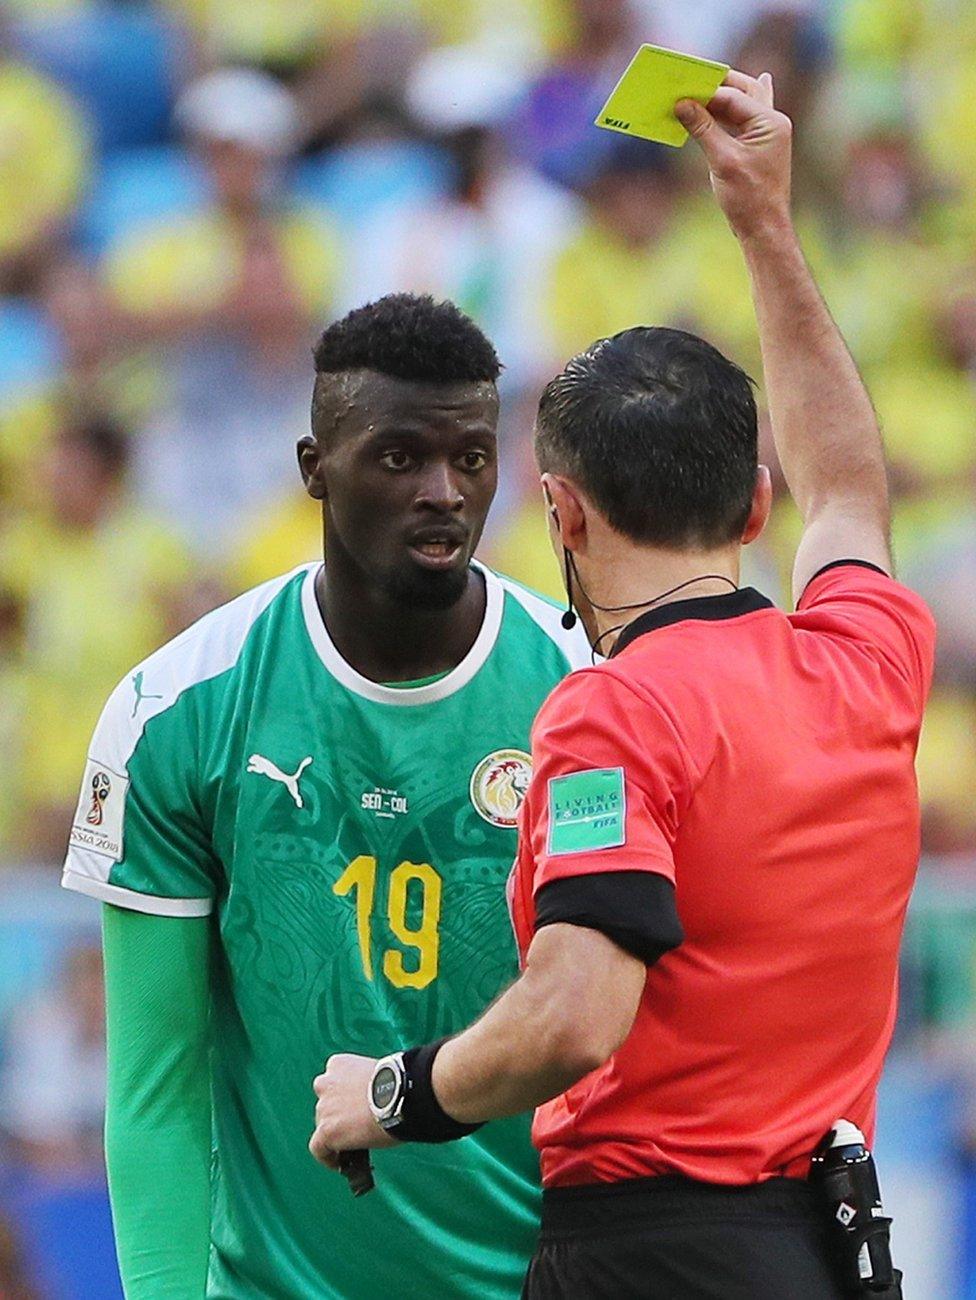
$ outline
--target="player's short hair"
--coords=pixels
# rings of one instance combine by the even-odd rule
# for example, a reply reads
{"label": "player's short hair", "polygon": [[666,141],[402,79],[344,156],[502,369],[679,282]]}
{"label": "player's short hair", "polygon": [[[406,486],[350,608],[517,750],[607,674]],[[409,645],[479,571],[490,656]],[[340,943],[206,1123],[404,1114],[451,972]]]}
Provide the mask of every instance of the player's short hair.
{"label": "player's short hair", "polygon": [[314,351],[316,375],[368,369],[405,381],[440,383],[497,381],[501,366],[493,345],[476,324],[451,301],[435,301],[431,295],[391,294],[351,311],[324,331]]}
{"label": "player's short hair", "polygon": [[573,359],[547,386],[541,398],[536,428],[536,450],[541,470],[565,474],[578,483],[617,531],[636,542],[676,548],[711,547],[739,538],[748,519],[754,493],[758,460],[757,412],[751,381],[744,371],[702,339],[680,330],[640,326],[599,341]]}

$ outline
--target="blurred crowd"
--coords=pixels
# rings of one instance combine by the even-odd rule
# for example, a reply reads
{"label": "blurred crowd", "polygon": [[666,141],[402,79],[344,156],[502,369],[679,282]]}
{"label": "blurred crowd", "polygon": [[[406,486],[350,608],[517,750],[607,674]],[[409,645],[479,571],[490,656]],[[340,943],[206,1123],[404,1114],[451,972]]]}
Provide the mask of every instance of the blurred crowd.
{"label": "blurred crowd", "polygon": [[[797,211],[809,257],[874,395],[890,449],[900,572],[933,602],[941,624],[940,671],[921,756],[926,849],[942,856],[976,851],[976,119],[968,107],[976,82],[976,10],[964,0],[746,0],[734,6],[706,0],[332,0],[157,0],[157,4],[72,0],[7,0],[0,32],[0,743],[13,760],[0,787],[0,859],[57,862],[89,734],[108,690],[142,656],[221,599],[316,555],[321,544],[316,509],[301,493],[292,445],[307,426],[313,338],[350,306],[398,288],[450,296],[487,328],[504,360],[503,485],[484,547],[485,557],[528,583],[558,594],[534,482],[529,431],[540,383],[592,339],[637,322],[672,323],[703,333],[757,377],[761,368],[750,301],[739,253],[708,196],[699,158],[593,128],[594,116],[640,41],[658,42],[774,74],[779,101],[798,124]],[[783,499],[767,538],[753,553],[751,578],[779,599],[783,594],[797,520]]]}
{"label": "blurred crowd", "polygon": [[[651,0],[173,0],[151,4],[24,0],[3,7],[0,60],[0,738],[13,761],[0,788],[0,843],[5,858],[57,860],[90,729],[110,686],[145,653],[224,597],[317,554],[317,511],[301,494],[291,448],[308,423],[311,343],[322,326],[351,306],[396,288],[452,297],[488,329],[504,361],[503,486],[484,551],[489,559],[535,586],[559,590],[542,527],[529,445],[533,406],[542,380],[591,339],[637,322],[675,323],[706,335],[758,377],[760,368],[751,304],[738,251],[707,195],[698,158],[595,129],[591,121],[640,40],[656,41],[774,73],[779,101],[798,123],[797,213],[811,262],[870,386],[889,441],[900,572],[934,603],[941,625],[940,673],[922,757],[926,847],[937,854],[976,850],[976,527],[976,120],[967,106],[976,87],[976,10],[961,0],[749,3],[682,5]],[[757,582],[781,596],[797,523],[785,501],[753,562]]]}
{"label": "blurred crowd", "polygon": [[[761,370],[749,292],[738,251],[710,197],[697,151],[663,149],[594,128],[592,120],[642,40],[773,73],[779,102],[797,122],[796,211],[809,259],[871,389],[889,445],[899,573],[930,600],[940,623],[938,674],[919,759],[928,871],[976,882],[976,121],[976,6],[961,0],[541,0],[8,0],[0,5],[0,752],[0,864],[56,868],[62,854],[89,737],[107,693],[143,656],[218,602],[321,553],[319,510],[301,491],[293,443],[307,430],[315,336],[350,307],[397,288],[451,297],[487,329],[503,358],[502,485],[482,551],[488,562],[557,597],[562,589],[545,533],[530,448],[534,408],[542,382],[592,339],[637,323],[673,324],[705,335],[759,379]],[[0,1137],[37,1170],[96,1164],[104,1086],[98,950],[84,944],[66,954],[49,985],[6,1017],[0,1056]],[[779,475],[773,525],[750,553],[748,579],[785,604],[798,523]],[[0,1228],[0,1294],[26,1298],[16,1247]],[[58,1081],[72,1078],[70,1115]],[[776,467],[764,420],[764,459]]]}

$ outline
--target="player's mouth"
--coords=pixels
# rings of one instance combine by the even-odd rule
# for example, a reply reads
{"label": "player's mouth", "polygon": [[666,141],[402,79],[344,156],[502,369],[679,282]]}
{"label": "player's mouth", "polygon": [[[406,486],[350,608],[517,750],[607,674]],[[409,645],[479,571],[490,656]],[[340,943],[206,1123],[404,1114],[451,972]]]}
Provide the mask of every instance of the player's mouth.
{"label": "player's mouth", "polygon": [[423,567],[434,571],[447,570],[455,567],[463,556],[467,539],[467,532],[456,528],[440,527],[431,527],[416,531],[410,539],[408,546],[414,560]]}

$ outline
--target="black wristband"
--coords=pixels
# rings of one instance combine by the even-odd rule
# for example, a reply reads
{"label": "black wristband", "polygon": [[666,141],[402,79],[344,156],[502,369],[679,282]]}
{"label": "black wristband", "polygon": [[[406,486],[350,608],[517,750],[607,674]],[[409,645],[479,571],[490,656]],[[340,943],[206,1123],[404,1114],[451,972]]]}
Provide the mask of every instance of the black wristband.
{"label": "black wristband", "polygon": [[455,1120],[444,1111],[435,1095],[432,1083],[432,1070],[435,1057],[448,1038],[446,1037],[435,1042],[404,1051],[402,1056],[405,1074],[405,1096],[400,1122],[388,1132],[399,1140],[426,1143],[443,1143],[464,1137],[480,1128],[481,1124],[463,1124]]}

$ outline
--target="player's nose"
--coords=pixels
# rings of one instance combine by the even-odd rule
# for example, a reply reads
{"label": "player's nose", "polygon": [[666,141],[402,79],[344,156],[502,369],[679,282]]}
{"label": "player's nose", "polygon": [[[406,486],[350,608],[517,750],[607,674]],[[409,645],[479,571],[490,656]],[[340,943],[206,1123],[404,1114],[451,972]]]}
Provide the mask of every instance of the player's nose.
{"label": "player's nose", "polygon": [[453,468],[449,463],[433,463],[428,466],[418,487],[415,504],[420,509],[435,510],[442,513],[456,513],[464,507],[465,499]]}

